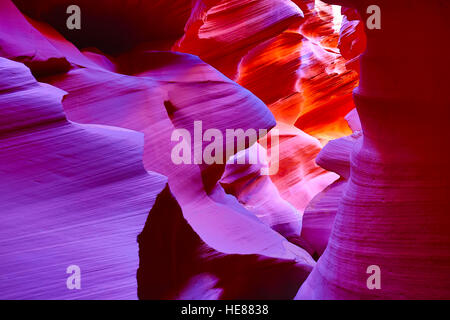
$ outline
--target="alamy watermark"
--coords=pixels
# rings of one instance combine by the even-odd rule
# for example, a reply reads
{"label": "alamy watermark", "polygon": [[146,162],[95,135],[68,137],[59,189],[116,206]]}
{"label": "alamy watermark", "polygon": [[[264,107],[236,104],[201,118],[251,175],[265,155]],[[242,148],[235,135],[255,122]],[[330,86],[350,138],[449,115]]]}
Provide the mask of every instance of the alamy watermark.
{"label": "alamy watermark", "polygon": [[[226,129],[225,131],[212,128],[203,131],[203,125],[202,121],[194,121],[193,136],[189,130],[185,129],[176,129],[172,132],[171,141],[176,143],[173,147],[171,153],[171,159],[173,163],[177,165],[188,164],[205,164],[209,165],[216,164],[232,163],[241,164],[264,164],[265,159],[270,159],[269,163],[261,168],[261,175],[274,175],[278,172],[279,166],[279,139],[278,130],[274,129],[269,132],[265,129],[256,130],[251,128],[246,130],[242,129]],[[262,159],[259,157],[242,157],[232,158],[238,152],[246,149],[258,142],[266,151],[270,150],[270,156],[267,152],[267,156]],[[270,141],[270,147],[267,146]]]}
{"label": "alamy watermark", "polygon": [[367,288],[370,290],[380,290],[381,288],[381,270],[379,266],[377,265],[372,265],[367,268],[366,273],[371,275],[368,278],[366,282]]}
{"label": "alamy watermark", "polygon": [[[369,30],[381,30],[381,8],[377,5],[371,5],[367,7],[366,13],[369,15],[366,21],[366,25]],[[69,30],[81,30],[81,8],[77,5],[71,5],[66,8],[66,13],[71,15],[66,19],[66,25]]]}
{"label": "alamy watermark", "polygon": [[67,7],[66,13],[71,15],[67,18],[66,23],[66,25],[69,30],[73,30],[77,29],[77,30],[81,29],[81,10],[79,6],[75,5],[71,5]]}
{"label": "alamy watermark", "polygon": [[367,19],[366,24],[367,28],[370,30],[380,30],[381,28],[381,10],[379,6],[377,5],[371,5],[367,8],[366,13],[370,15]]}
{"label": "alamy watermark", "polygon": [[67,267],[66,272],[66,273],[71,275],[67,278],[66,283],[67,289],[72,290],[77,289],[75,290],[80,290],[81,288],[81,270],[79,266],[77,265],[71,265]]}

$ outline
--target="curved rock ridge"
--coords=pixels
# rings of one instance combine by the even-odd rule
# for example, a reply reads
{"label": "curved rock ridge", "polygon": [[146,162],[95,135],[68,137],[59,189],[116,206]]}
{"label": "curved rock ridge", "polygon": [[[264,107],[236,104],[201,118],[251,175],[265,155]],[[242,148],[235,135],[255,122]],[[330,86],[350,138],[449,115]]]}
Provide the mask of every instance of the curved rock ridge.
{"label": "curved rock ridge", "polygon": [[228,161],[224,174],[221,178],[220,183],[227,193],[235,196],[248,210],[252,212],[262,221],[288,239],[298,237],[301,231],[301,214],[288,202],[282,199],[276,187],[268,175],[263,175],[260,170],[269,168],[267,150],[258,143],[247,149],[239,152]]}
{"label": "curved rock ridge", "polygon": [[115,65],[105,55],[94,48],[95,53],[89,52],[82,52],[73,44],[68,41],[57,31],[51,26],[45,22],[36,20],[23,15],[10,0],[1,0],[0,5],[2,14],[2,18],[0,22],[0,56],[9,59],[24,63],[32,71],[33,75],[39,77],[66,72],[73,68],[83,67],[98,68],[105,68],[114,72]]}
{"label": "curved rock ridge", "polygon": [[351,97],[351,92],[357,84],[357,74],[345,67],[346,60],[341,57],[338,48],[338,41],[339,35],[334,28],[334,18],[330,15],[331,7],[319,2],[298,1],[296,2],[304,13],[305,18],[282,32],[259,44],[247,53],[242,59],[239,65],[239,76],[236,81],[253,92],[265,102],[271,110],[278,121],[290,124],[294,124],[305,132],[312,135],[325,143],[329,140],[350,134],[351,132],[343,118],[354,106]]}
{"label": "curved rock ridge", "polygon": [[[145,140],[144,162],[146,168],[168,176],[171,192],[176,199],[189,226],[206,245],[221,254],[257,255],[258,259],[238,259],[243,274],[259,267],[258,261],[271,261],[271,269],[276,271],[286,263],[304,275],[309,272],[314,262],[307,252],[291,243],[260,220],[233,197],[226,194],[222,187],[217,184],[226,165],[190,164],[175,164],[171,156],[173,147],[180,142],[170,139],[175,129],[185,129],[194,137],[194,121],[202,121],[203,129],[215,128],[224,134],[227,129],[262,129],[267,130],[275,125],[273,117],[267,108],[258,98],[194,56],[180,53],[137,51],[134,56],[147,57],[143,63],[125,65],[121,68],[134,76],[87,68],[74,70],[64,75],[48,77],[43,80],[63,89],[69,93],[64,100],[64,107],[70,119],[86,123],[97,123],[118,126],[144,132]],[[158,296],[157,288],[146,288],[144,284],[145,298]],[[159,250],[178,250],[169,243],[159,243]],[[280,297],[278,292],[262,292],[267,298]],[[189,278],[201,276],[197,268],[193,266]],[[254,297],[256,293],[248,291],[246,297]],[[304,278],[300,277],[295,285],[299,287]],[[157,267],[168,268],[162,260]],[[219,279],[233,276],[221,273]],[[286,292],[283,298],[293,298],[291,294]],[[191,146],[191,154],[195,154],[195,147]],[[196,255],[199,262],[205,257]],[[277,263],[277,258],[285,262]],[[125,59],[132,62],[138,59]]]}
{"label": "curved rock ridge", "polygon": [[354,108],[351,92],[358,83],[358,78],[357,73],[346,69],[343,60],[337,53],[328,51],[314,43],[307,41],[302,49],[304,58],[300,70],[301,77],[299,80],[299,86],[304,99],[297,119],[295,125],[300,129],[324,142],[347,135],[352,133],[347,123],[344,118],[346,114]]}
{"label": "curved rock ridge", "polygon": [[214,0],[212,1],[205,1],[206,5],[199,6],[193,11],[185,31],[185,35],[174,46],[172,50],[195,54],[222,72],[231,79],[235,80],[238,73],[238,65],[244,55],[256,45],[277,35],[291,26],[300,22],[303,16],[302,12],[293,2],[286,0],[251,0],[247,1],[233,0]]}
{"label": "curved rock ridge", "polygon": [[360,120],[358,113],[356,109],[354,109],[348,113],[345,118],[348,123],[350,128],[351,128],[354,133],[358,133],[362,131],[362,128]]}
{"label": "curved rock ridge", "polygon": [[239,67],[239,76],[237,82],[251,91],[266,103],[278,121],[290,124],[294,124],[300,114],[301,108],[304,98],[298,87],[299,75],[298,71],[302,62],[301,50],[304,39],[302,35],[294,30],[290,30],[284,32],[277,36],[260,44],[250,51],[241,61]]}
{"label": "curved rock ridge", "polygon": [[330,141],[320,152],[316,158],[316,163],[321,167],[332,172],[339,174],[340,178],[330,185],[311,200],[305,210],[303,217],[303,225],[301,234],[301,238],[307,241],[313,251],[315,258],[321,256],[326,248],[331,232],[340,201],[350,176],[350,156],[354,146],[358,139],[362,139],[360,131],[353,134],[354,135]]}
{"label": "curved rock ridge", "polygon": [[[327,191],[327,186],[334,183],[340,183],[339,176],[334,173],[328,172],[316,165],[316,158],[323,158],[318,164],[341,175],[350,170],[349,157],[351,148],[346,145],[346,149],[341,151],[339,146],[337,157],[333,153],[325,150],[335,143],[331,142],[322,151],[319,141],[302,132],[295,127],[281,123],[270,133],[270,137],[261,140],[269,148],[266,152],[261,145],[256,145],[237,154],[227,164],[225,172],[220,182],[227,192],[236,196],[239,201],[262,220],[296,244],[309,251],[314,248],[314,241],[312,241],[313,246],[307,241],[309,237],[305,235],[302,225],[303,214],[306,208],[311,206],[310,202],[316,195]],[[260,167],[267,167],[270,158],[273,167],[280,170],[269,177],[261,175]],[[327,206],[336,209],[336,202],[342,193],[338,192]],[[325,241],[321,245],[324,250],[334,220],[330,219],[328,225],[328,236],[324,236]],[[325,216],[316,216],[319,212],[309,210],[309,214],[314,215],[313,222],[307,227],[314,228],[314,218],[321,218]],[[237,162],[239,158],[257,159],[253,162],[247,161],[244,165]],[[349,142],[352,147],[354,138],[349,137]],[[272,152],[276,152],[279,156],[271,158]],[[292,211],[292,203],[297,210]],[[335,168],[343,168],[340,170],[332,170]],[[268,197],[269,193],[274,196]],[[321,155],[325,151],[326,155]]]}
{"label": "curved rock ridge", "polygon": [[[357,84],[357,73],[346,69],[346,60],[340,56],[338,46],[339,35],[335,30],[330,6],[320,2],[308,1],[296,1],[297,7],[292,1],[223,1],[200,5],[194,10],[187,25],[185,36],[171,49],[195,54],[255,94],[266,103],[279,121],[296,125],[301,129],[325,142],[351,133],[343,117],[354,107],[350,93]],[[275,15],[277,19],[270,19]]]}
{"label": "curved rock ridge", "polygon": [[[73,44],[68,41],[52,27],[44,22],[38,21],[27,17],[27,20],[35,29],[39,33],[46,38],[51,45],[59,51],[70,64],[70,69],[74,69],[87,67],[95,69],[106,69],[112,71],[116,71],[116,67],[113,58],[109,57],[96,48],[86,48],[85,50],[81,51]],[[31,65],[31,69],[36,76],[40,77],[67,72],[68,70],[61,71],[48,65],[44,72],[37,72]]]}
{"label": "curved rock ridge", "polygon": [[279,168],[278,172],[270,177],[273,182],[279,191],[282,198],[290,203],[302,214],[307,205],[311,199],[339,177],[334,173],[328,172],[321,168],[315,163],[315,159],[322,148],[320,142],[316,139],[303,132],[294,126],[278,123],[276,130],[272,135],[277,135],[279,139],[272,139],[272,143],[267,143],[269,154],[272,154],[271,148],[277,148],[279,151],[278,159],[271,159],[274,166]]}
{"label": "curved rock ridge", "polygon": [[226,254],[216,251],[205,243],[185,220],[181,208],[174,199],[167,187],[164,192],[160,194],[150,214],[144,229],[138,238],[140,249],[140,265],[137,275],[140,299],[183,299],[190,300],[195,299],[210,300],[225,299],[290,299],[294,296],[299,283],[303,282],[313,265],[286,259],[271,258],[254,254]]}
{"label": "curved rock ridge", "polygon": [[[108,121],[141,131],[152,128],[151,112],[156,109],[153,117],[158,114],[173,123],[167,133],[180,128],[188,130],[193,140],[195,135],[194,128],[195,122],[201,122],[202,131],[213,129],[219,130],[224,138],[227,130],[244,130],[253,129],[257,132],[261,129],[268,130],[276,125],[272,114],[258,98],[194,56],[186,54],[167,52],[145,51],[128,55],[119,68],[133,77],[99,70],[84,69],[74,70],[64,75],[44,78],[44,80],[64,89],[73,94],[68,96],[64,104],[70,118],[91,122]],[[107,84],[116,91],[124,106],[116,110],[126,117],[110,113],[108,106],[117,103],[117,96],[105,97],[97,95],[98,85]],[[201,163],[200,168],[217,171],[218,175],[212,185],[216,183],[220,176],[224,167],[227,147],[225,138],[223,144],[224,153],[216,156],[222,160],[222,165],[212,166]],[[170,158],[172,149],[176,144],[169,136],[170,147],[166,149]],[[192,149],[190,163],[194,163],[195,150]],[[210,143],[203,141],[202,150]],[[150,114],[145,119],[141,118],[141,114]],[[213,171],[208,172],[214,180]],[[132,64],[128,61],[139,61]],[[224,106],[221,110],[216,106]],[[152,121],[158,121],[158,116]],[[135,101],[134,96],[140,97]],[[98,109],[95,113],[92,108]]]}
{"label": "curved rock ridge", "polygon": [[317,0],[293,0],[302,10],[305,15],[305,19],[300,27],[299,32],[313,42],[316,43],[325,48],[334,49],[337,47],[339,36],[335,29],[338,22],[335,18],[332,7],[321,1]]}
{"label": "curved rock ridge", "polygon": [[338,208],[339,203],[341,199],[347,183],[345,179],[341,178],[316,195],[308,204],[303,215],[301,237],[308,245],[309,252],[315,260],[318,260],[327,247]]}
{"label": "curved rock ridge", "polygon": [[[436,58],[442,51],[441,41],[450,37],[450,29],[447,18],[450,13],[450,5],[442,1],[415,1],[413,7],[409,1],[375,1],[382,13],[382,30],[366,29],[367,47],[360,60],[360,84],[353,94],[362,126],[363,138],[358,140],[352,151],[350,177],[339,206],[327,248],[297,295],[298,299],[450,299],[450,210],[449,159],[447,149],[449,118],[449,98],[444,89],[450,85],[448,77],[450,66]],[[368,1],[349,0],[344,2],[354,6],[362,16],[366,15]],[[417,33],[410,25],[410,17],[420,17],[423,32]],[[424,117],[423,109],[426,105],[433,117]],[[396,55],[386,55],[387,47]],[[345,1],[329,1],[339,4]]]}
{"label": "curved rock ridge", "polygon": [[47,38],[34,28],[14,5],[10,0],[1,0],[0,5],[1,18],[0,21],[0,56],[20,62],[25,63],[31,70],[37,74],[45,74],[50,70],[54,70],[58,72],[63,72],[69,70],[70,65],[63,55],[49,42]]}
{"label": "curved rock ridge", "polygon": [[334,172],[338,174],[347,181],[350,176],[350,155],[355,143],[363,135],[359,132],[355,132],[352,136],[345,137],[330,141],[320,152],[316,159],[316,163],[321,167],[329,171]]}
{"label": "curved rock ridge", "polygon": [[342,7],[342,12],[343,18],[338,47],[343,57],[348,60],[346,64],[347,69],[355,71],[359,73],[359,56],[363,53],[366,48],[367,43],[366,36],[364,32],[364,25],[358,12],[354,9]]}
{"label": "curved rock ridge", "polygon": [[[65,92],[49,85],[38,83],[23,64],[0,58],[0,166],[2,173],[0,184],[0,226],[2,233],[0,238],[1,272],[0,295],[1,299],[135,299],[137,291],[135,271],[138,266],[138,246],[135,241],[157,196],[167,186],[167,177],[145,170],[142,163],[143,143],[143,134],[119,128],[79,124],[66,120],[61,101]],[[80,267],[82,290],[69,290],[65,282],[70,275],[65,270],[73,265]]]}
{"label": "curved rock ridge", "polygon": [[249,52],[241,61],[239,78],[237,82],[252,91],[266,103],[278,121],[294,124],[305,132],[325,141],[350,133],[347,123],[343,118],[353,107],[351,92],[357,82],[357,74],[346,70],[343,59],[336,53],[328,51],[294,30],[290,30],[258,46]]}

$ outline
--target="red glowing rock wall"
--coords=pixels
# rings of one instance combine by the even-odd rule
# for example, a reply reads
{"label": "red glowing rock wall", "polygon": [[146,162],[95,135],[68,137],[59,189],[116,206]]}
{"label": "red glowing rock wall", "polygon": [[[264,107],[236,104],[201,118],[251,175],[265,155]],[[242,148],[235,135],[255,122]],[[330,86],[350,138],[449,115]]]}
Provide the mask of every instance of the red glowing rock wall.
{"label": "red glowing rock wall", "polygon": [[[435,58],[443,51],[442,40],[449,37],[450,29],[446,18],[450,12],[450,5],[443,1],[377,1],[382,13],[382,29],[367,29],[367,49],[361,57],[360,64],[361,81],[354,95],[362,127],[363,137],[356,142],[352,150],[350,161],[350,177],[341,199],[327,248],[310,276],[299,291],[298,298],[304,299],[448,299],[450,295],[450,219],[448,154],[442,141],[447,141],[450,101],[444,89],[449,87],[448,73],[450,64]],[[367,283],[372,265],[380,269],[381,281],[379,288],[373,288]],[[360,15],[366,15],[367,1],[345,1],[358,9]],[[417,32],[411,21],[413,17],[420,17],[422,32]],[[425,116],[425,108],[429,116]]]}

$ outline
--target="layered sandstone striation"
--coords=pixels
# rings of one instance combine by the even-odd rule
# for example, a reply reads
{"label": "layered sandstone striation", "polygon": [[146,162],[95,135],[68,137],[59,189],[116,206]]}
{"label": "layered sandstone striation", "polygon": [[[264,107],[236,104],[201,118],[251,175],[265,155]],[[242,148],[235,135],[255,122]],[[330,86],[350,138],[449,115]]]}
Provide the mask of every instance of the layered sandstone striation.
{"label": "layered sandstone striation", "polygon": [[[135,241],[157,196],[167,186],[167,177],[145,170],[142,162],[143,144],[143,134],[119,128],[95,125],[84,125],[68,121],[61,105],[61,101],[66,92],[35,80],[28,69],[23,64],[0,58],[0,151],[0,165],[2,176],[0,183],[0,226],[2,230],[0,255],[2,256],[0,294],[3,299],[134,299],[136,295],[135,271],[139,264],[138,247]],[[82,273],[82,290],[69,290],[66,286],[66,269],[72,265],[78,266]]]}
{"label": "layered sandstone striation", "polygon": [[[448,75],[450,71],[449,64],[437,58],[442,54],[442,40],[449,37],[450,29],[446,18],[450,12],[450,5],[443,1],[334,1],[339,4],[351,5],[357,9],[361,16],[365,18],[368,5],[377,4],[381,10],[381,29],[366,29],[367,39],[367,49],[361,57],[360,84],[354,93],[355,100],[362,127],[363,137],[356,143],[351,156],[351,175],[338,210],[328,246],[311,275],[299,291],[297,299],[430,299],[435,298],[446,299],[450,298],[450,242],[449,163],[444,140],[448,140],[449,100],[445,90],[449,85]],[[373,265],[380,267],[381,288],[372,290],[367,285],[367,268]],[[420,16],[421,28],[419,33],[411,21]],[[430,117],[423,116],[426,108]]]}
{"label": "layered sandstone striation", "polygon": [[[334,1],[344,6],[340,16],[332,6],[317,0],[223,0],[129,1],[45,0],[37,2],[0,0],[0,78],[1,212],[2,274],[7,275],[0,285],[1,298],[196,299],[289,299],[295,296],[302,299],[449,298],[450,240],[448,158],[445,154],[450,101],[447,96],[449,66],[442,57],[443,45],[450,32],[445,17],[450,9],[445,1]],[[65,289],[65,267],[74,264],[86,271],[80,292]],[[367,5],[379,4],[382,16],[382,30],[366,30]],[[66,26],[68,4],[82,8],[82,29],[69,31]],[[373,264],[381,268],[381,290],[368,290],[366,269]],[[228,130],[239,131],[238,138],[253,130],[263,134],[236,147],[225,138]],[[174,150],[180,147],[179,131],[192,138],[184,146],[182,163],[174,161]],[[214,162],[203,161],[206,150],[214,154]],[[411,21],[421,20],[420,28],[412,28]],[[276,170],[269,175],[262,173],[273,166]],[[215,136],[203,139],[207,129]]]}
{"label": "layered sandstone striation", "polygon": [[[45,87],[64,95],[63,110],[47,113],[49,118],[68,115],[68,125],[81,126],[69,121],[87,124],[89,128],[108,125],[114,138],[120,131],[141,137],[136,131],[144,133],[144,150],[137,158],[129,156],[122,145],[111,142],[118,149],[112,152],[111,159],[117,166],[124,165],[130,170],[142,160],[148,172],[157,172],[166,176],[157,192],[137,183],[135,187],[153,200],[159,194],[157,203],[151,211],[146,225],[140,220],[128,228],[126,222],[122,225],[124,233],[108,229],[110,224],[102,225],[101,216],[118,202],[123,204],[123,214],[140,210],[140,206],[134,203],[126,186],[107,184],[111,189],[111,197],[96,179],[86,186],[86,196],[97,191],[103,195],[102,201],[92,201],[95,210],[86,205],[86,211],[92,214],[86,224],[103,228],[95,235],[95,230],[80,228],[71,240],[84,239],[80,254],[73,254],[74,263],[85,260],[90,269],[111,270],[116,263],[113,258],[122,247],[117,245],[117,250],[108,250],[108,232],[123,236],[123,240],[111,239],[128,245],[126,262],[116,261],[128,272],[135,272],[137,258],[136,225],[144,229],[139,239],[138,297],[143,299],[154,298],[209,298],[211,294],[204,292],[210,285],[216,299],[243,298],[291,299],[316,263],[307,252],[276,231],[276,227],[266,224],[231,195],[227,194],[219,183],[228,155],[223,152],[215,155],[223,161],[217,164],[195,163],[175,164],[172,158],[172,149],[179,142],[172,139],[173,132],[181,128],[194,137],[196,121],[202,123],[203,130],[214,129],[224,136],[229,129],[242,129],[269,130],[276,125],[273,115],[260,99],[193,55],[164,51],[149,50],[147,44],[152,37],[147,34],[137,40],[144,45],[119,53],[111,51],[114,42],[98,42],[98,48],[113,55],[107,55],[95,48],[88,48],[82,51],[77,47],[92,42],[90,38],[68,41],[57,31],[60,26],[47,16],[63,6],[50,1],[43,3],[39,10],[17,1],[18,5],[31,16],[26,18],[29,26],[56,50],[52,54],[68,62],[68,70],[61,70],[44,62],[44,72],[30,67],[39,80],[51,84],[65,92],[49,86]],[[106,272],[118,281],[116,291],[110,294],[108,285],[99,285],[103,278],[94,272],[95,282],[88,276],[85,286],[91,284],[93,290],[72,298],[135,298],[136,282],[125,276]],[[28,207],[41,217],[39,225],[27,217],[22,221],[32,227],[49,228],[53,225],[58,226],[58,219],[50,215],[44,217],[38,199],[45,189],[38,186],[29,194],[35,194]],[[91,165],[93,171],[68,163],[71,172],[68,176],[81,178],[90,173],[97,179],[104,178],[102,174],[98,177],[95,171],[103,161],[94,159]],[[55,190],[60,189],[59,198],[53,197],[83,217],[83,213],[71,199],[72,194],[55,182]],[[30,298],[57,298],[61,291],[55,290],[54,295],[31,292],[37,282],[29,281]],[[124,184],[131,175],[112,166],[110,174]],[[78,144],[87,148],[89,143],[67,134],[61,145]],[[45,264],[53,261],[53,251],[41,249],[39,261]],[[39,124],[47,124],[47,114],[33,114],[33,121]],[[7,297],[21,294],[13,290],[14,284],[9,284],[2,293]],[[192,155],[207,148],[206,144],[188,146]],[[20,96],[33,108],[38,110],[39,101]],[[128,16],[123,17],[113,10],[110,15],[128,24]],[[41,277],[44,288],[53,286],[52,279]],[[45,177],[47,168],[38,165],[34,170]],[[67,261],[55,259],[54,269],[61,268]],[[68,239],[59,242],[62,251],[65,245],[70,249],[72,244]],[[20,34],[15,40],[32,48],[34,43],[26,43]],[[9,134],[16,140],[20,132],[12,128]],[[41,154],[52,165],[51,152]],[[182,252],[193,252],[186,261],[182,259]],[[59,158],[77,159],[71,154],[63,154]],[[144,212],[149,212],[154,201],[149,201]],[[17,259],[17,255],[11,254],[11,268]],[[1,91],[3,97],[9,98],[8,89]],[[293,212],[297,211],[284,200],[280,199]],[[90,258],[95,253],[98,261],[90,262]],[[24,66],[17,75],[28,73]],[[42,195],[42,202],[54,203]],[[103,261],[113,261],[112,265],[102,265]],[[158,230],[167,230],[161,238]],[[178,270],[185,262],[184,273]],[[199,286],[199,279],[205,279],[205,283]],[[162,281],[166,286],[153,285]],[[100,207],[110,200],[110,206]],[[179,255],[179,259],[172,260],[173,255]],[[180,225],[185,232],[177,232]],[[223,150],[229,150],[224,141]],[[18,175],[11,172],[12,180]],[[61,169],[62,177],[67,174]],[[127,283],[127,290],[121,290]]]}

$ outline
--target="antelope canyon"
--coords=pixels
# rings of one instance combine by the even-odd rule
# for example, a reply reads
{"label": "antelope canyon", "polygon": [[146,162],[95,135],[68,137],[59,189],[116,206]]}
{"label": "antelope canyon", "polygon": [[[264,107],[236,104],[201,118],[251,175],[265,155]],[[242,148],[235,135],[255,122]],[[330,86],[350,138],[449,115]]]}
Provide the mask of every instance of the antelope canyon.
{"label": "antelope canyon", "polygon": [[[0,0],[0,300],[388,300],[450,299],[450,156],[448,152],[450,114],[448,49],[450,4],[447,0],[167,0],[153,1],[97,0]],[[189,305],[185,312],[212,316],[219,309],[202,309]]]}

